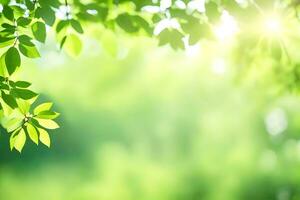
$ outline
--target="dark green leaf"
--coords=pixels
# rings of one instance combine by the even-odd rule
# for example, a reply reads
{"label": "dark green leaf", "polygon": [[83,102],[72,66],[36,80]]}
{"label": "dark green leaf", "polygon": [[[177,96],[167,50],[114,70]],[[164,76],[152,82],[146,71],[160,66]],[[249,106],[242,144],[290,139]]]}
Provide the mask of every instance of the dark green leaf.
{"label": "dark green leaf", "polygon": [[79,22],[79,21],[72,19],[71,19],[70,23],[71,21],[71,27],[72,25],[73,29],[77,31],[77,32],[82,34],[84,32],[80,23]]}
{"label": "dark green leaf", "polygon": [[68,36],[64,36],[60,43],[60,49],[62,49],[66,41],[67,37]]}
{"label": "dark green leaf", "polygon": [[30,86],[31,84],[31,83],[24,81],[18,81],[14,83],[14,85],[15,87],[26,88]]}
{"label": "dark green leaf", "polygon": [[23,17],[21,17],[17,19],[17,23],[19,27],[20,26],[25,27],[31,23],[31,19]]}
{"label": "dark green leaf", "polygon": [[52,26],[54,24],[55,20],[55,12],[51,9],[53,8],[49,7],[45,6],[46,7],[40,7],[36,9],[36,17],[40,17],[44,20],[47,25]]}
{"label": "dark green leaf", "polygon": [[18,97],[22,99],[27,100],[31,99],[37,96],[37,94],[30,90],[26,89],[13,88],[15,89],[12,90],[14,94]]}
{"label": "dark green leaf", "polygon": [[69,21],[67,20],[61,20],[63,21],[59,21],[56,27],[56,31],[58,34],[61,30],[69,25]]}
{"label": "dark green leaf", "polygon": [[35,46],[33,42],[32,41],[31,42],[32,38],[26,35],[20,35],[18,38],[19,42],[24,45],[29,46]]}
{"label": "dark green leaf", "polygon": [[14,19],[14,14],[13,9],[9,6],[5,5],[4,7],[3,5],[3,11],[2,12],[3,14],[8,20],[13,21]]}
{"label": "dark green leaf", "polygon": [[2,98],[5,103],[12,108],[16,108],[18,107],[17,103],[15,99],[12,95],[8,94],[6,94],[3,92],[1,93],[2,97]]}
{"label": "dark green leaf", "polygon": [[5,59],[5,63],[9,74],[11,75],[20,65],[21,64],[21,60],[20,55],[18,51],[15,47],[11,47],[11,49],[10,47],[6,53]]}

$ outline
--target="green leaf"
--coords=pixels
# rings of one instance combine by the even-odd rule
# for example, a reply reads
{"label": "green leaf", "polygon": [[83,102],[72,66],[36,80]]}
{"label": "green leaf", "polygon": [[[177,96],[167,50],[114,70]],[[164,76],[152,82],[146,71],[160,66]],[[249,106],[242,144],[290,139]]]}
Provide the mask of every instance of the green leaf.
{"label": "green leaf", "polygon": [[61,5],[59,1],[57,0],[39,0],[39,4],[43,7],[53,7],[57,8]]}
{"label": "green leaf", "polygon": [[56,32],[58,33],[63,29],[69,25],[69,20],[61,20],[63,21],[59,21],[56,27]]}
{"label": "green leaf", "polygon": [[6,29],[8,29],[14,31],[15,31],[16,27],[16,26],[6,23],[1,24],[2,27]]}
{"label": "green leaf", "polygon": [[5,60],[6,67],[8,71],[8,72],[10,75],[14,73],[16,69],[20,66],[21,62],[21,60],[20,55],[18,51],[15,47],[11,47],[11,49],[10,47],[6,53]]}
{"label": "green leaf", "polygon": [[17,23],[19,27],[20,26],[25,27],[31,23],[31,19],[23,17],[21,17],[17,19]]}
{"label": "green leaf", "polygon": [[11,132],[15,130],[21,126],[22,124],[23,119],[17,118],[13,118],[9,120],[5,125],[5,126],[7,130],[7,132]]}
{"label": "green leaf", "polygon": [[19,107],[20,112],[24,115],[25,115],[29,112],[30,108],[30,103],[28,101],[20,99],[17,99],[18,109]]}
{"label": "green leaf", "polygon": [[58,117],[59,115],[60,114],[52,111],[46,110],[48,111],[42,111],[37,114],[36,118],[45,119],[54,119]]}
{"label": "green leaf", "polygon": [[20,35],[18,38],[19,42],[24,45],[29,46],[35,46],[33,42],[32,41],[31,42],[32,38],[26,35]]}
{"label": "green leaf", "polygon": [[13,108],[13,109],[18,107],[17,103],[15,99],[12,95],[8,94],[5,94],[2,90],[2,98],[5,103],[10,107]]}
{"label": "green leaf", "polygon": [[0,75],[4,77],[7,77],[8,75],[8,73],[5,61],[6,53],[4,53],[0,58]]}
{"label": "green leaf", "polygon": [[27,89],[13,88],[12,90],[15,95],[16,93],[16,96],[22,99],[27,100],[31,99],[37,96],[37,94],[36,93],[32,91]]}
{"label": "green leaf", "polygon": [[165,29],[160,33],[158,37],[159,37],[159,45],[162,46],[160,45],[170,44],[171,47],[176,50],[177,49],[184,49],[184,44],[182,40],[183,38],[183,34],[178,31],[179,30],[174,29],[168,30],[170,29]]}
{"label": "green leaf", "polygon": [[28,9],[30,10],[34,10],[34,6],[35,8],[34,4],[35,5],[31,0],[25,0],[25,4]]}
{"label": "green leaf", "polygon": [[133,33],[138,31],[139,29],[139,28],[135,22],[134,21],[133,17],[130,15],[126,13],[122,13],[124,14],[120,14],[116,19],[117,24],[124,30],[129,33]]}
{"label": "green leaf", "polygon": [[78,36],[74,34],[70,34],[65,42],[64,47],[64,48],[69,55],[75,57],[79,55],[82,49],[82,45],[81,41]]}
{"label": "green leaf", "polygon": [[14,19],[14,14],[13,9],[9,6],[5,6],[4,5],[3,10],[2,12],[5,17],[6,18],[11,21],[15,20]]}
{"label": "green leaf", "polygon": [[6,47],[12,45],[14,43],[15,37],[0,37],[0,48]]}
{"label": "green leaf", "polygon": [[39,140],[38,135],[36,128],[32,125],[33,124],[28,123],[26,129],[28,134],[30,138],[34,143],[38,144],[38,138]]}
{"label": "green leaf", "polygon": [[66,41],[67,37],[68,36],[64,36],[60,43],[60,49],[62,49]]}
{"label": "green leaf", "polygon": [[55,12],[50,8],[52,7],[46,6],[42,7],[40,7],[36,9],[36,13],[37,17],[41,17],[45,22],[47,25],[52,26],[54,24],[55,20]]}
{"label": "green leaf", "polygon": [[33,112],[34,112],[35,116],[36,115],[43,111],[47,111],[50,110],[53,104],[54,103],[48,102],[46,103],[44,103],[39,105],[35,108]]}
{"label": "green leaf", "polygon": [[46,27],[44,23],[40,22],[37,22],[35,23],[31,26],[32,32],[36,40],[40,42],[44,43],[46,39]]}
{"label": "green leaf", "polygon": [[21,129],[19,133],[16,137],[16,138],[14,142],[14,147],[20,152],[21,152],[25,144],[26,140],[26,135],[24,129]]}
{"label": "green leaf", "polygon": [[0,0],[0,2],[2,5],[6,5],[11,1],[9,0]]}
{"label": "green leaf", "polygon": [[17,138],[18,134],[19,133],[21,129],[19,129],[21,128],[17,129],[11,134],[9,142],[10,144],[10,150],[13,150],[16,138]]}
{"label": "green leaf", "polygon": [[82,34],[84,32],[81,25],[79,21],[72,19],[70,20],[71,24],[71,25],[76,32],[77,30],[77,32]]}
{"label": "green leaf", "polygon": [[55,121],[48,119],[35,119],[38,121],[39,125],[47,129],[55,129],[59,128],[59,126]]}
{"label": "green leaf", "polygon": [[23,88],[27,88],[32,84],[30,82],[24,81],[18,81],[14,83],[15,88],[16,87]]}
{"label": "green leaf", "polygon": [[21,53],[25,56],[31,58],[36,58],[40,57],[40,55],[36,47],[34,46],[27,46],[20,44],[18,46]]}
{"label": "green leaf", "polygon": [[44,129],[40,128],[38,128],[39,136],[40,141],[47,146],[50,147],[51,142],[50,139],[48,132]]}

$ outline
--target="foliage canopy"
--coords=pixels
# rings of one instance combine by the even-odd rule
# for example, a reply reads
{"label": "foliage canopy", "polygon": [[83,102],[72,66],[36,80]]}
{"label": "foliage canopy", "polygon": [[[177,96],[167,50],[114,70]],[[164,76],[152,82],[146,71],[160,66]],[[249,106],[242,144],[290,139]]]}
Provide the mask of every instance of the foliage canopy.
{"label": "foliage canopy", "polygon": [[26,58],[37,58],[41,56],[38,49],[39,43],[46,43],[47,33],[52,29],[56,34],[59,49],[64,49],[68,54],[75,56],[79,54],[83,46],[80,37],[91,23],[98,24],[118,34],[143,35],[157,38],[159,45],[169,45],[174,49],[186,49],[196,44],[200,41],[217,41],[222,43],[224,48],[228,48],[227,43],[235,36],[236,42],[231,50],[240,52],[234,60],[243,67],[250,65],[261,66],[264,60],[269,59],[268,65],[273,66],[280,79],[284,76],[289,76],[281,84],[288,88],[297,89],[299,83],[299,60],[295,51],[300,34],[299,23],[299,0],[262,0],[258,1],[252,0],[121,0],[66,0],[62,1],[56,0],[0,0],[1,6],[1,12],[0,21],[1,25],[0,38],[1,58],[0,56],[1,124],[10,134],[10,147],[16,149],[21,152],[27,137],[37,144],[41,142],[50,147],[50,140],[47,129],[55,129],[59,127],[54,120],[59,114],[51,110],[52,103],[45,103],[38,105],[33,109],[32,105],[39,95],[28,88],[32,85],[26,81],[17,80],[16,73],[22,64],[22,60]]}

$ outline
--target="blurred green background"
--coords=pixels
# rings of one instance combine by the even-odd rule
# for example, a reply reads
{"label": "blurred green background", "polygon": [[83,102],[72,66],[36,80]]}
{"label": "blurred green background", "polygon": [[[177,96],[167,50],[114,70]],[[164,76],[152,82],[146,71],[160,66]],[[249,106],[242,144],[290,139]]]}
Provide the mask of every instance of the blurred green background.
{"label": "blurred green background", "polygon": [[62,52],[58,52],[52,43],[41,47],[43,56],[37,61],[27,60],[21,75],[26,80],[32,80],[35,90],[41,92],[42,101],[55,101],[55,110],[61,113],[59,120],[61,128],[51,132],[52,145],[50,149],[41,145],[37,146],[29,142],[21,154],[9,151],[8,142],[8,134],[1,130],[0,137],[0,200],[163,200],[277,200],[300,199],[300,122],[300,114],[299,96],[285,93],[278,95],[278,87],[266,78],[261,81],[242,81],[233,68],[226,50],[210,44],[201,46],[188,52],[176,52],[167,47],[158,48],[155,41],[139,37],[134,39],[118,38],[101,43],[109,47],[105,50],[97,40],[84,38],[85,49],[79,58],[70,58]]}

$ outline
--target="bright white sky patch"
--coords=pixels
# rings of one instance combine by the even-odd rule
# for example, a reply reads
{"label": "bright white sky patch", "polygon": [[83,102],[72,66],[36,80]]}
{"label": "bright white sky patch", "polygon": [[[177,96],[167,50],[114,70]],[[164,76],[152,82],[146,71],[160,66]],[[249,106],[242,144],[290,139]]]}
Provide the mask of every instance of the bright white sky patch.
{"label": "bright white sky patch", "polygon": [[221,22],[218,26],[214,28],[214,32],[217,38],[222,41],[229,39],[231,39],[239,30],[238,25],[236,21],[233,16],[231,16],[225,9],[222,13],[221,18]]}
{"label": "bright white sky patch", "polygon": [[186,5],[183,1],[179,0],[176,0],[175,3],[176,7],[180,9],[186,9]]}
{"label": "bright white sky patch", "polygon": [[88,9],[86,12],[91,15],[97,15],[98,13],[98,11],[94,9]]}
{"label": "bright white sky patch", "polygon": [[283,109],[279,108],[277,108],[269,112],[265,118],[265,125],[268,133],[273,136],[279,135],[285,131],[288,125],[288,123],[286,115]]}
{"label": "bright white sky patch", "polygon": [[149,6],[144,6],[142,9],[143,12],[146,12],[154,14],[155,13],[159,13],[161,10],[159,6],[153,6],[147,5]]}
{"label": "bright white sky patch", "polygon": [[205,0],[193,0],[189,2],[187,6],[188,10],[191,11],[197,10],[198,12],[203,13],[205,12]]}
{"label": "bright white sky patch", "polygon": [[180,24],[179,23],[176,19],[172,18],[174,19],[170,19],[166,18],[168,19],[164,19],[159,22],[156,26],[154,30],[154,35],[160,35],[158,34],[164,30],[164,29],[169,28],[178,29],[180,28]]}
{"label": "bright white sky patch", "polygon": [[70,19],[72,18],[71,13],[71,7],[69,6],[62,5],[59,7],[60,8],[56,10],[56,17],[59,19],[66,20],[66,13],[69,13],[69,19]]}
{"label": "bright white sky patch", "polygon": [[161,0],[160,3],[160,7],[162,11],[163,9],[163,11],[171,7],[172,3],[172,0]]}

